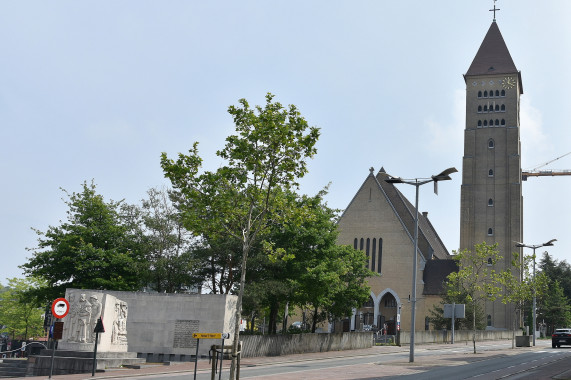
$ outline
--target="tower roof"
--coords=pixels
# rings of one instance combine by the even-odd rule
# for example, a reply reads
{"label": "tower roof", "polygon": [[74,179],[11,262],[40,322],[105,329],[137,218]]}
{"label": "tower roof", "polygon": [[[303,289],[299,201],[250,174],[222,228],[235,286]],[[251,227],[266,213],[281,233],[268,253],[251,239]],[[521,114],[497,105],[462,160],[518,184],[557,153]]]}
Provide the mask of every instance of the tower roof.
{"label": "tower roof", "polygon": [[519,73],[514,63],[496,22],[492,22],[490,27],[476,55],[465,76],[485,75],[494,74],[506,74]]}

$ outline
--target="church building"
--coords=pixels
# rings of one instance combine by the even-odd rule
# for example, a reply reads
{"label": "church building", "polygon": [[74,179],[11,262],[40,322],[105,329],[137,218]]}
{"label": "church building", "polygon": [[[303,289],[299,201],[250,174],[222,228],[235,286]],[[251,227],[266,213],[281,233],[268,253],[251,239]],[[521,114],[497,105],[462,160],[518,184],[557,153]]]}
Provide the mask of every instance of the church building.
{"label": "church building", "polygon": [[[514,252],[518,252],[513,242],[522,240],[522,190],[519,117],[520,96],[523,92],[521,76],[515,65],[494,19],[472,63],[464,76],[466,87],[466,120],[461,192],[460,249],[473,250],[475,244],[485,242],[489,244],[497,243],[502,260],[495,264],[497,272],[510,267]],[[376,174],[373,167],[340,219],[338,243],[351,246],[366,253],[369,268],[378,274],[368,280],[371,290],[370,300],[352,316],[350,329],[359,329],[359,324],[382,327],[387,324],[389,334],[394,333],[399,320],[403,329],[410,330],[415,208],[394,185],[385,181],[389,177],[383,168]],[[429,318],[433,305],[440,303],[445,277],[458,268],[424,212],[419,217],[419,238],[417,255],[416,312],[416,331],[429,329]],[[496,301],[487,303],[485,307],[488,329],[512,327],[513,308]]]}
{"label": "church building", "polygon": [[[415,208],[401,192],[392,184],[384,181],[390,177],[383,168],[375,175],[372,167],[369,174],[342,215],[338,224],[339,231],[338,244],[349,245],[365,252],[368,259],[368,268],[378,274],[368,280],[371,289],[370,300],[352,316],[350,329],[359,329],[359,324],[382,327],[386,324],[389,335],[395,334],[399,318],[402,327],[409,331],[411,324],[411,306],[412,274],[414,243]],[[433,306],[441,301],[442,284],[447,275],[457,269],[456,264],[450,257],[449,253],[430,222],[427,213],[421,213],[419,217],[419,224],[417,264],[416,330],[428,329],[428,317]]]}

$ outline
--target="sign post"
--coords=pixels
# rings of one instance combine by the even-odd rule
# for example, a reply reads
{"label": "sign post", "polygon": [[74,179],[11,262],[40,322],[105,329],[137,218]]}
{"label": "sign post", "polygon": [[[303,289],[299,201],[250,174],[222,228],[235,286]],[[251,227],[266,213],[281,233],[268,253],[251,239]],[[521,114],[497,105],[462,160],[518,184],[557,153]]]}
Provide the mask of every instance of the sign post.
{"label": "sign post", "polygon": [[[197,366],[198,359],[199,345],[200,339],[222,339],[222,359],[223,357],[224,343],[224,339],[228,339],[230,335],[229,333],[192,333],[193,338],[197,339],[195,361],[194,376],[194,380],[196,380]],[[220,364],[220,372],[219,379],[220,379],[222,368],[222,361]],[[214,373],[211,375],[214,376]]]}
{"label": "sign post", "polygon": [[[64,318],[68,313],[70,309],[69,302],[64,298],[57,298],[52,304],[51,310],[52,314],[55,318],[60,319]],[[64,322],[54,322],[52,326],[52,338],[55,342],[52,348],[52,352],[50,368],[49,379],[53,378],[52,377],[55,352],[56,348],[57,340],[62,339]]]}
{"label": "sign post", "polygon": [[455,326],[454,326],[456,318],[465,318],[465,304],[458,304],[452,303],[454,304],[444,304],[444,318],[451,318],[452,320],[451,327],[452,325],[452,331],[451,344],[454,344],[455,334]]}
{"label": "sign post", "polygon": [[101,317],[99,317],[97,321],[96,325],[94,329],[94,333],[96,334],[95,339],[94,352],[93,356],[92,369],[92,378],[95,374],[97,364],[96,359],[97,352],[97,348],[99,337],[99,333],[104,333],[105,331]]}

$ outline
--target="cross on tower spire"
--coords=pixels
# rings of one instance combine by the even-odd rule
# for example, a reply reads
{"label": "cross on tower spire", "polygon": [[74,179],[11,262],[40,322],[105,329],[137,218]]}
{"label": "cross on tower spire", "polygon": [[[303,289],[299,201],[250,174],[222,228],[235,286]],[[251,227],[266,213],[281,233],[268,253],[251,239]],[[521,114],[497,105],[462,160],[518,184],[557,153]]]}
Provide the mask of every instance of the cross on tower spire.
{"label": "cross on tower spire", "polygon": [[496,22],[496,11],[498,11],[501,9],[497,8],[496,9],[496,4],[495,4],[497,0],[493,0],[494,2],[494,8],[489,10],[489,11],[493,11],[494,13],[493,22]]}

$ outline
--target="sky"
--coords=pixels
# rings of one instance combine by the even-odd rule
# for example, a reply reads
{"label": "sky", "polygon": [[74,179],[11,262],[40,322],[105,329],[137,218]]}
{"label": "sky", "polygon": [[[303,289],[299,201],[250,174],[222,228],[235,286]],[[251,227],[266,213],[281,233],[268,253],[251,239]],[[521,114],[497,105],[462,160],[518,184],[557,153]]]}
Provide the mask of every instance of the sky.
{"label": "sky", "polygon": [[[296,1],[197,1],[21,1],[0,1],[0,129],[1,133],[0,166],[3,181],[0,190],[0,280],[24,276],[18,266],[26,262],[38,240],[33,228],[44,231],[66,219],[63,189],[80,192],[82,183],[93,179],[104,198],[138,204],[149,188],[168,186],[160,167],[161,151],[172,157],[188,150],[196,140],[206,170],[215,170],[221,163],[215,154],[234,129],[227,108],[245,97],[251,105],[264,104],[264,95],[270,91],[282,105],[295,104],[310,125],[321,128],[317,153],[301,183],[301,193],[314,194],[329,184],[328,206],[344,210],[373,167],[404,178],[428,177],[452,166],[462,170],[466,72],[492,21],[493,0],[391,1]],[[567,116],[571,107],[571,1],[498,0],[497,22],[516,65],[522,74],[521,123],[522,167],[529,170],[571,151],[571,124]],[[555,259],[571,261],[571,205],[567,198],[571,177],[539,177],[523,182],[525,244],[540,244],[555,237],[558,241],[548,251]],[[419,209],[426,212],[450,252],[459,247],[459,233],[461,173],[455,173],[452,181],[440,183],[437,197],[430,186],[421,187]],[[542,168],[571,169],[571,155]],[[414,187],[400,184],[400,191],[414,201]]]}

